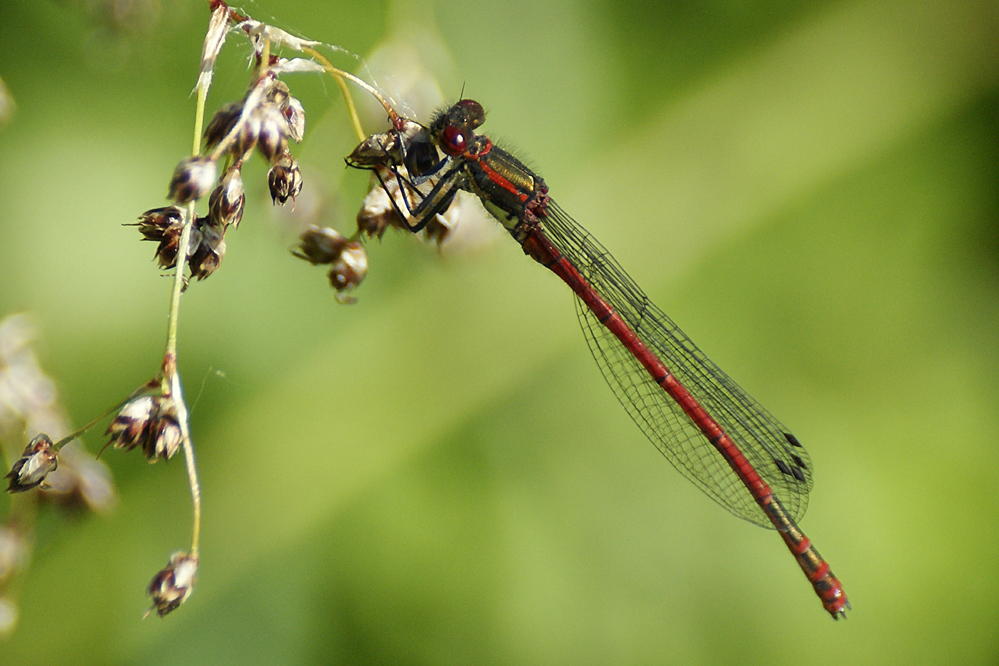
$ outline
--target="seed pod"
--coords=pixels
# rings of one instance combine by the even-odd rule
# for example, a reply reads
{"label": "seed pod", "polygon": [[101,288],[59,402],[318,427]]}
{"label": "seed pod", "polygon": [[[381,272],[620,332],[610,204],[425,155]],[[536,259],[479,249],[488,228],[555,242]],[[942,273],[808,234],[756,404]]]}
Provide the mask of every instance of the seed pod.
{"label": "seed pod", "polygon": [[161,458],[167,459],[173,456],[179,448],[181,436],[175,403],[170,396],[151,396],[147,395],[136,398],[126,403],[109,426],[105,434],[110,436],[108,445],[114,444],[114,448],[128,451],[139,446],[150,463],[154,463]]}
{"label": "seed pod", "polygon": [[13,464],[11,471],[4,477],[9,479],[8,492],[12,493],[25,491],[35,487],[42,483],[47,475],[58,467],[57,453],[50,438],[44,434],[38,434],[28,445],[24,450],[21,457]]}
{"label": "seed pod", "polygon": [[290,96],[290,91],[286,83],[276,78],[270,83],[264,97],[269,101],[279,106],[285,103]]}
{"label": "seed pod", "polygon": [[330,271],[329,278],[332,286],[339,292],[350,290],[360,284],[366,275],[368,267],[366,252],[362,244],[356,241],[350,241],[342,251],[339,258]]}
{"label": "seed pod", "polygon": [[[405,225],[397,209],[405,211],[405,203],[399,195],[398,187],[394,178],[384,180],[385,186],[378,185],[367,194],[356,217],[358,231],[370,237],[381,238],[387,228],[391,226],[400,229],[404,229]],[[396,205],[394,206],[389,193],[390,189],[396,196]]]}
{"label": "seed pod", "polygon": [[260,123],[259,137],[257,147],[260,152],[269,163],[274,163],[287,149],[288,124],[277,105],[270,103],[260,105],[256,115]]}
{"label": "seed pod", "polygon": [[175,205],[147,210],[140,216],[136,225],[144,240],[161,241],[172,233],[174,229],[182,228],[184,219],[184,211]]}
{"label": "seed pod", "polygon": [[235,165],[224,174],[218,185],[212,193],[209,200],[209,216],[212,222],[225,228],[231,225],[237,228],[243,214],[245,202],[245,195],[239,166]]}
{"label": "seed pod", "polygon": [[142,444],[142,450],[149,463],[154,463],[161,458],[168,459],[174,455],[179,448],[182,438],[175,402],[170,396],[160,396],[157,400],[157,407],[155,417],[151,425],[147,439]]}
{"label": "seed pod", "polygon": [[[220,108],[210,121],[204,133],[206,148],[210,150],[220,144],[240,120],[243,114],[245,100],[229,103]],[[257,142],[260,129],[260,122],[255,113],[250,113],[239,129],[230,146],[226,149],[225,153],[233,155],[237,160],[253,149]]]}
{"label": "seed pod", "polygon": [[151,396],[141,396],[126,403],[109,425],[104,435],[110,436],[108,446],[113,444],[114,448],[129,451],[139,445],[143,445],[149,434],[156,409],[155,398]]}
{"label": "seed pod", "polygon": [[314,265],[331,264],[338,260],[341,254],[348,245],[347,239],[332,228],[321,228],[315,225],[311,225],[300,237],[300,245],[293,251],[294,255],[309,262]]}
{"label": "seed pod", "polygon": [[288,137],[297,143],[301,143],[304,137],[305,125],[305,113],[304,108],[300,101],[293,97],[288,97],[286,101],[280,108],[288,127]]}
{"label": "seed pod", "polygon": [[203,136],[206,147],[210,149],[218,145],[229,133],[238,120],[242,113],[243,106],[243,102],[231,102],[220,107],[206,126]]}
{"label": "seed pod", "polygon": [[303,181],[297,162],[289,152],[285,151],[275,162],[268,174],[268,183],[273,203],[285,204],[289,198],[294,199],[301,192]]}
{"label": "seed pod", "polygon": [[224,238],[224,229],[221,225],[215,224],[208,218],[198,218],[195,222],[195,227],[200,233],[200,242],[192,251],[188,261],[188,266],[192,276],[202,281],[218,269],[226,251],[226,246]]}
{"label": "seed pod", "polygon": [[217,177],[217,164],[209,158],[202,156],[194,156],[181,161],[177,166],[170,184],[168,197],[178,204],[184,204],[201,198],[211,191]]}
{"label": "seed pod", "polygon": [[147,588],[147,593],[152,599],[153,604],[146,615],[154,611],[162,617],[176,609],[190,596],[195,582],[198,563],[197,558],[187,553],[177,552],[172,555],[167,566],[156,574]]}
{"label": "seed pod", "polygon": [[184,220],[184,211],[176,206],[167,207],[152,209],[145,212],[140,216],[137,225],[144,240],[155,241],[159,243],[154,257],[162,270],[175,267]]}

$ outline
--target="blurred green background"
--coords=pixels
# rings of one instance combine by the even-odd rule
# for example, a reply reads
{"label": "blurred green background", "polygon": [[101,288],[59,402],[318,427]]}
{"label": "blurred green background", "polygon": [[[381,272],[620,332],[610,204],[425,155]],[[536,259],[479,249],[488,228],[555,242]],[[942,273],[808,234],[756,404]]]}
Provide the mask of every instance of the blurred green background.
{"label": "blurred green background", "polygon": [[[474,250],[443,252],[397,233],[369,243],[370,272],[353,307],[338,306],[323,274],[288,254],[312,192],[323,193],[318,219],[349,233],[367,183],[364,174],[343,172],[342,159],[354,143],[335,84],[312,75],[286,77],[309,113],[307,141],[293,150],[302,162],[306,189],[296,215],[272,213],[260,159],[247,169],[248,209],[219,272],[188,290],[182,305],[180,354],[204,489],[205,515],[199,582],[187,605],[164,620],[141,618],[147,581],[190,536],[189,496],[180,460],[149,467],[138,454],[107,453],[122,495],[115,514],[69,521],[43,533],[20,596],[20,627],[0,648],[3,664],[879,664],[991,664],[999,661],[999,372],[999,5],[991,1],[688,0],[677,2],[257,2],[242,6],[253,17],[360,54],[411,54],[367,68],[345,56],[336,62],[400,91],[391,69],[421,63],[449,98],[478,98],[491,114],[483,130],[514,145],[545,178],[555,198],[610,249],[631,274],[710,356],[796,433],[814,458],[816,484],[803,526],[844,583],[854,608],[847,622],[830,620],[777,535],[734,518],[670,468],[615,402],[580,336],[568,290],[505,237]],[[40,354],[76,424],[85,422],[152,375],[162,353],[169,285],[128,223],[163,199],[173,165],[190,151],[194,84],[208,11],[201,1],[6,1],[0,5],[0,72],[18,106],[0,134],[0,315],[28,310],[41,327]],[[208,111],[239,97],[247,81],[245,41],[232,37],[222,56]],[[102,444],[97,429],[85,439],[94,451]]]}

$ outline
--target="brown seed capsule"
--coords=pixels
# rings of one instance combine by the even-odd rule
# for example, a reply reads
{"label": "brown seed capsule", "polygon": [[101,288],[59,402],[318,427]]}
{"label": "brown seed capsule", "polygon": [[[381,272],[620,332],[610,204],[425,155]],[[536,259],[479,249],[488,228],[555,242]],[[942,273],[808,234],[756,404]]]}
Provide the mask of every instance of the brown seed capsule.
{"label": "brown seed capsule", "polygon": [[161,458],[169,459],[178,451],[182,438],[175,402],[170,396],[160,396],[158,400],[157,411],[149,432],[149,436],[142,444],[143,452],[149,462],[154,463]]}
{"label": "brown seed capsule", "polygon": [[305,113],[304,108],[300,101],[293,97],[288,97],[285,103],[281,105],[281,111],[286,121],[288,128],[288,137],[297,143],[301,143],[304,137],[305,125]]}
{"label": "brown seed capsule", "polygon": [[303,181],[297,162],[289,152],[285,150],[276,161],[268,173],[268,183],[273,203],[285,204],[289,198],[294,199],[301,192]]}
{"label": "brown seed capsule", "polygon": [[35,487],[42,483],[47,475],[58,467],[57,453],[50,438],[44,434],[39,434],[30,442],[5,478],[10,479],[7,491],[12,493],[25,491]]}
{"label": "brown seed capsule", "polygon": [[[381,237],[387,227],[392,227],[402,230],[408,230],[407,221],[400,215],[405,213],[419,200],[419,196],[409,185],[400,185],[401,181],[406,183],[407,173],[405,169],[400,168],[397,175],[385,169],[380,169],[381,181],[372,179],[374,186],[365,197],[356,219],[359,231],[369,236]],[[405,186],[405,194],[401,188]]]}
{"label": "brown seed capsule", "polygon": [[217,177],[217,164],[206,156],[193,156],[183,160],[177,165],[170,184],[168,197],[178,204],[184,204],[201,198],[211,191]]}
{"label": "brown seed capsule", "polygon": [[154,258],[158,261],[160,268],[165,269],[173,268],[176,264],[176,259],[184,221],[184,214],[183,210],[175,206],[152,209],[145,212],[140,216],[137,225],[144,240],[155,241],[159,243]]}
{"label": "brown seed capsule", "polygon": [[113,444],[115,448],[129,450],[139,446],[151,464],[162,458],[168,459],[174,455],[178,449],[181,441],[181,436],[175,403],[170,396],[141,396],[130,401],[124,406],[109,426],[105,434],[110,436],[109,445]]}
{"label": "brown seed capsule", "polygon": [[188,264],[192,276],[202,281],[218,269],[226,251],[226,244],[224,238],[224,227],[215,223],[209,218],[198,218],[195,222],[195,227],[200,233],[200,241],[189,257]]}
{"label": "brown seed capsule", "polygon": [[[229,103],[220,108],[209,123],[204,134],[206,148],[210,150],[218,145],[225,139],[240,120],[243,113],[245,99],[241,101]],[[238,159],[253,149],[257,142],[260,129],[260,120],[251,112],[243,122],[232,141],[232,145],[227,148],[225,152],[232,155]]]}
{"label": "brown seed capsule", "polygon": [[269,163],[274,163],[287,149],[288,124],[278,106],[272,103],[265,103],[260,106],[255,114],[260,122],[260,129],[257,147],[260,152]]}
{"label": "brown seed capsule", "polygon": [[111,436],[107,445],[113,444],[114,448],[129,451],[139,445],[143,444],[148,437],[154,415],[156,411],[156,398],[152,396],[142,396],[132,400],[125,404],[106,430],[105,435]]}
{"label": "brown seed capsule", "polygon": [[292,251],[295,256],[308,261],[313,265],[330,264],[338,260],[348,244],[347,239],[333,229],[328,227],[321,228],[315,225],[311,225],[301,236],[299,246]]}
{"label": "brown seed capsule", "polygon": [[208,123],[205,129],[203,136],[206,147],[210,149],[218,145],[229,133],[238,120],[242,113],[243,106],[243,102],[232,102],[221,106]]}
{"label": "brown seed capsule", "polygon": [[147,589],[147,594],[152,598],[153,606],[146,612],[146,616],[154,610],[161,618],[179,607],[190,595],[195,582],[198,562],[197,558],[187,553],[177,552],[172,555],[168,565],[154,576]]}
{"label": "brown seed capsule", "polygon": [[271,81],[264,95],[267,100],[281,106],[287,100],[290,95],[290,90],[286,83],[274,77]]}
{"label": "brown seed capsule", "polygon": [[370,237],[381,238],[387,228],[392,227],[401,228],[401,219],[393,206],[388,194],[383,187],[378,186],[367,194],[357,215],[356,220],[358,231]]}
{"label": "brown seed capsule", "polygon": [[169,206],[145,211],[138,219],[136,225],[143,236],[144,240],[161,241],[175,229],[182,227],[184,218],[184,211],[176,206]]}
{"label": "brown seed capsule", "polygon": [[245,202],[245,195],[239,166],[235,165],[224,174],[218,185],[212,193],[209,200],[209,216],[213,222],[225,228],[229,226],[238,227],[240,221],[243,214]]}
{"label": "brown seed capsule", "polygon": [[350,290],[360,284],[366,275],[368,267],[366,252],[362,244],[356,241],[352,241],[347,244],[340,254],[339,258],[330,271],[329,278],[332,286],[339,292]]}

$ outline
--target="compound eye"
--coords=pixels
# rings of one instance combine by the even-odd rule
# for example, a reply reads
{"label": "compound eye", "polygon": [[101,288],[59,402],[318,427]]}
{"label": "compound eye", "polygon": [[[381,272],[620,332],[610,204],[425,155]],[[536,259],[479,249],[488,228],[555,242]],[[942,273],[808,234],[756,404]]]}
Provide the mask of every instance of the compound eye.
{"label": "compound eye", "polygon": [[448,125],[443,130],[440,136],[440,144],[443,151],[450,156],[454,157],[463,154],[467,148],[468,141],[465,134],[456,127],[452,125]]}
{"label": "compound eye", "polygon": [[461,110],[462,123],[470,129],[474,129],[480,126],[485,120],[485,113],[483,108],[477,101],[469,99],[462,99],[454,107]]}

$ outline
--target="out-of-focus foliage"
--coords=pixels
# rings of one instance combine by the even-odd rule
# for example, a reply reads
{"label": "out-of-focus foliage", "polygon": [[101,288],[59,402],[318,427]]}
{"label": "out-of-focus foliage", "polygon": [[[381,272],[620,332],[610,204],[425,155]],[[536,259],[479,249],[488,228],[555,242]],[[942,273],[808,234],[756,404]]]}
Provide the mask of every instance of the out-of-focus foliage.
{"label": "out-of-focus foliage", "polygon": [[[567,290],[505,238],[473,252],[443,254],[396,233],[369,244],[369,274],[353,307],[338,306],[322,274],[289,255],[295,237],[269,209],[264,164],[248,166],[246,213],[218,273],[187,291],[182,306],[180,349],[206,501],[199,582],[189,602],[166,620],[142,620],[144,587],[170,551],[186,546],[191,512],[181,464],[150,468],[140,459],[107,452],[122,494],[115,514],[67,523],[44,521],[30,574],[20,590],[21,627],[0,649],[2,664],[356,664],[895,663],[993,664],[998,657],[999,433],[999,25],[995,3],[982,0],[626,3],[598,2],[279,3],[257,0],[244,9],[263,21],[366,55],[390,40],[429,60],[446,96],[478,98],[491,114],[482,130],[513,144],[547,180],[556,199],[599,238],[701,347],[796,433],[813,456],[816,483],[804,527],[845,585],[855,608],[846,622],[831,622],[776,534],[736,520],[673,471],[621,411],[586,352]],[[0,75],[18,108],[0,133],[0,312],[31,311],[42,333],[40,353],[76,422],[81,424],[149,378],[159,364],[169,287],[128,222],[163,202],[173,165],[190,151],[194,84],[207,10],[204,2],[142,2],[155,20],[110,21],[96,3],[33,0],[0,4]],[[334,84],[301,74],[287,80],[310,114],[301,156],[305,188],[331,193],[322,221],[349,234],[366,179],[341,168],[354,140]],[[234,40],[221,57],[208,112],[242,95],[247,48]],[[342,60],[391,89],[390,64],[366,69]]]}

